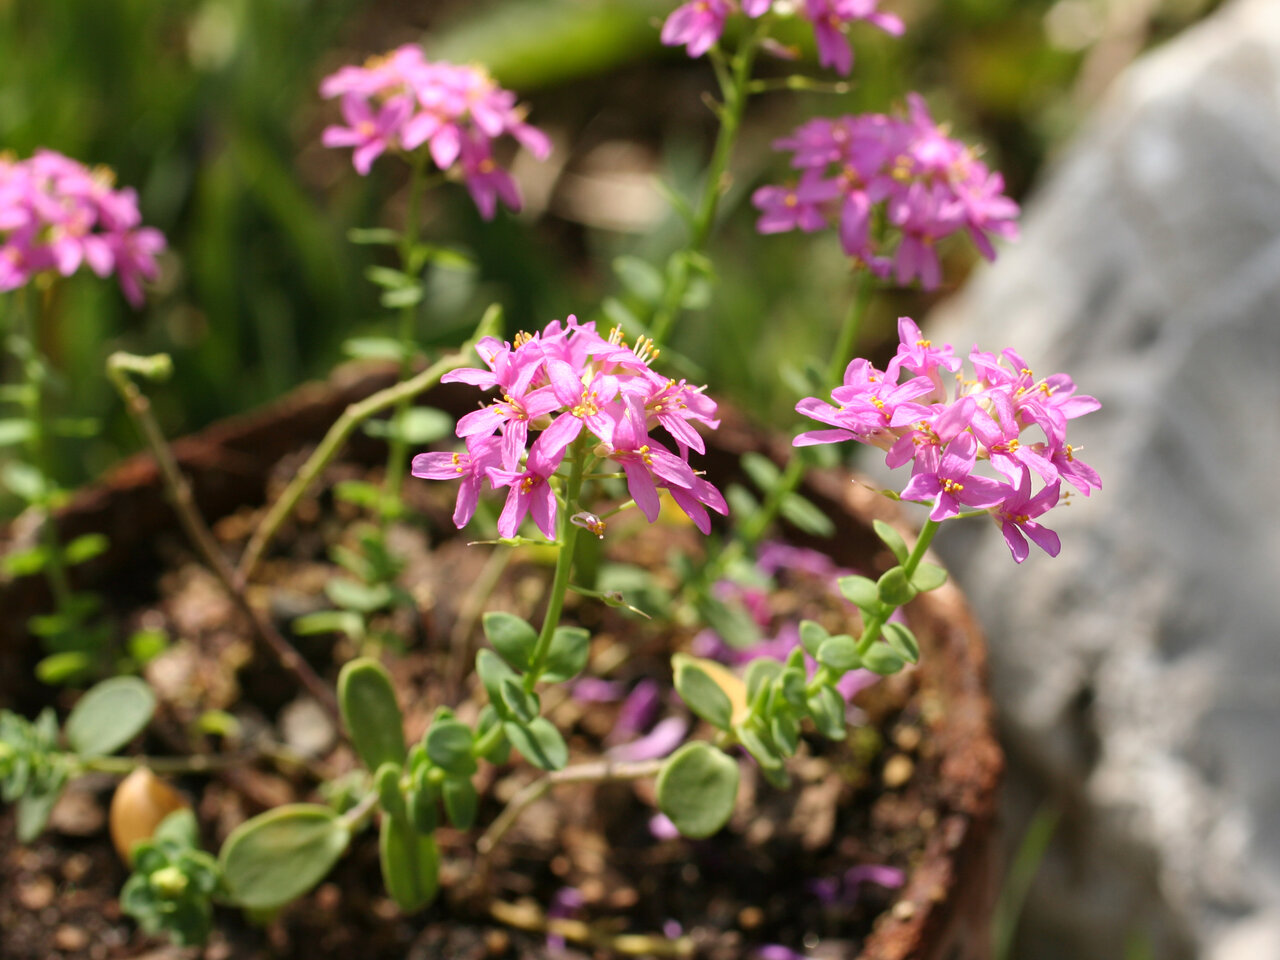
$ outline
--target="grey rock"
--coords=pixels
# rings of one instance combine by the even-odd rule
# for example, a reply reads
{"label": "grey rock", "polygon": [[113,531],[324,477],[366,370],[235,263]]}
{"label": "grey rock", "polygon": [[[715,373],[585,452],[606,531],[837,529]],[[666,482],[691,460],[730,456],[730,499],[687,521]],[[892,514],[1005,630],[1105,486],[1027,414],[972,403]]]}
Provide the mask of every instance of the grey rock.
{"label": "grey rock", "polygon": [[1063,370],[1104,403],[1101,411],[1073,423],[1071,439],[1103,477],[1103,491],[1049,516],[1064,544],[1057,560],[1036,553],[1017,571],[992,524],[943,533],[938,549],[972,598],[992,640],[992,677],[1012,757],[1013,838],[1033,805],[1047,795],[1067,811],[1030,903],[1017,958],[1118,957],[1144,937],[1156,958],[1280,959],[1280,525],[1275,509],[1280,480],[1280,1],[1239,0],[1128,69],[1027,207],[1023,240],[930,320],[930,332],[959,349],[1016,347],[1041,375]]}

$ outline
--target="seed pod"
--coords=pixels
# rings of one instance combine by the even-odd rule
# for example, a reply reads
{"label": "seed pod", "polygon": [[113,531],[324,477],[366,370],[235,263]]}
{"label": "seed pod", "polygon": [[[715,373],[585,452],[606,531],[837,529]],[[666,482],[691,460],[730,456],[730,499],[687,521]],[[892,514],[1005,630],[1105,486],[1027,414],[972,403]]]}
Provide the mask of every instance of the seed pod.
{"label": "seed pod", "polygon": [[137,843],[151,838],[160,824],[168,815],[189,805],[180,794],[146,768],[139,768],[127,776],[117,787],[111,803],[109,818],[110,833],[117,853],[126,865],[132,865],[132,850]]}

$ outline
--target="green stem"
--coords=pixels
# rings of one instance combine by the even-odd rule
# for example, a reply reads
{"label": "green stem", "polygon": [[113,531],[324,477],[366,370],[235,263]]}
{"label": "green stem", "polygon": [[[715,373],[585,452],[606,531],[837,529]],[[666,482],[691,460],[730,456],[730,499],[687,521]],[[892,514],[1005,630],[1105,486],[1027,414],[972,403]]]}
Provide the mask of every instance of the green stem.
{"label": "green stem", "polygon": [[584,461],[583,440],[580,436],[574,443],[570,450],[571,468],[559,519],[559,551],[545,615],[531,661],[532,668],[526,676],[526,686],[531,688],[543,671],[555,631],[558,625],[571,575],[577,536],[580,528],[570,520],[576,510],[582,486]]}
{"label": "green stem", "polygon": [[717,69],[724,100],[719,111],[720,127],[700,202],[694,218],[690,240],[673,276],[669,276],[663,300],[653,318],[650,334],[656,346],[665,343],[679,314],[690,280],[689,255],[700,253],[706,246],[715,223],[720,201],[726,191],[728,168],[746,106],[751,96],[750,79],[757,52],[767,33],[767,17],[763,17],[755,32],[744,41],[735,54],[729,71]]}
{"label": "green stem", "polygon": [[[408,443],[404,436],[404,421],[411,402],[411,397],[405,397],[398,403],[392,416],[393,429],[389,447],[385,479],[385,498],[382,511],[384,522],[398,513],[408,457]],[[412,273],[419,282],[422,264],[417,263],[418,257],[415,251],[418,242],[419,226],[418,212],[424,181],[423,173],[425,156],[421,151],[413,155],[405,228],[399,246],[401,269],[407,273]],[[403,383],[411,377],[415,343],[414,330],[417,313],[417,304],[412,303],[402,307],[398,329],[398,336],[401,352],[399,379]]]}
{"label": "green stem", "polygon": [[[929,519],[924,524],[906,561],[902,564],[907,580],[911,580],[942,522]],[[881,630],[896,608],[893,608],[884,613],[871,617],[864,625],[864,629],[857,643],[857,651],[860,656],[864,655],[880,635]]]}
{"label": "green stem", "polygon": [[18,324],[19,336],[24,342],[27,355],[21,358],[25,382],[29,390],[25,403],[27,418],[31,431],[27,446],[31,462],[40,475],[43,487],[42,500],[36,505],[40,515],[39,537],[46,554],[43,570],[59,613],[66,611],[71,603],[72,595],[50,502],[54,489],[52,474],[52,454],[45,429],[46,419],[45,413],[47,372],[44,368],[37,341],[36,323],[29,290],[25,288],[19,294]]}

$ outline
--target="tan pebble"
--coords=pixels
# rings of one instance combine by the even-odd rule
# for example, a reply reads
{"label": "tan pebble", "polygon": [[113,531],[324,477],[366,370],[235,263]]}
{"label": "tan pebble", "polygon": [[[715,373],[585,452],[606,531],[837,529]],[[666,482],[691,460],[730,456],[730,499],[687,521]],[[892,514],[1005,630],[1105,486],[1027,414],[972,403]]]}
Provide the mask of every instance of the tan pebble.
{"label": "tan pebble", "polygon": [[206,948],[204,960],[231,960],[232,955],[230,944],[224,940],[215,940]]}
{"label": "tan pebble", "polygon": [[590,877],[582,882],[579,889],[584,901],[589,904],[596,904],[601,902],[604,898],[607,892],[604,882],[597,877]]}
{"label": "tan pebble", "polygon": [[485,934],[485,946],[487,953],[491,956],[499,956],[504,954],[510,949],[510,937],[505,931],[497,929],[489,929]]}
{"label": "tan pebble", "polygon": [[316,906],[320,911],[328,913],[337,909],[341,902],[342,897],[340,888],[334,883],[325,883],[316,890]]}
{"label": "tan pebble", "polygon": [[571,863],[567,856],[561,854],[554,857],[550,863],[550,869],[557,877],[563,877],[568,874],[571,868]]}
{"label": "tan pebble", "polygon": [[88,951],[90,960],[107,960],[109,953],[109,949],[106,944],[99,942],[92,944]]}
{"label": "tan pebble", "polygon": [[925,831],[931,831],[937,826],[937,812],[931,809],[922,810],[918,819],[918,826]]}
{"label": "tan pebble", "polygon": [[893,916],[897,919],[903,921],[910,920],[916,914],[916,906],[912,901],[906,900],[902,900],[895,904],[892,911]]}
{"label": "tan pebble", "polygon": [[28,911],[39,911],[50,905],[54,898],[56,891],[55,883],[47,877],[38,877],[32,881],[20,885],[18,891],[18,900]]}
{"label": "tan pebble", "polygon": [[895,733],[893,738],[896,745],[902,750],[908,752],[913,752],[919,746],[922,736],[921,730],[917,727],[911,726],[906,726],[898,729]]}
{"label": "tan pebble", "polygon": [[743,929],[750,930],[760,926],[764,919],[763,911],[758,906],[749,906],[741,910],[738,916],[738,923]]}
{"label": "tan pebble", "polygon": [[61,951],[72,953],[81,952],[89,945],[90,939],[88,934],[81,928],[69,925],[62,925],[57,928],[54,935],[54,945]]}
{"label": "tan pebble", "polygon": [[77,884],[84,880],[93,868],[92,860],[86,853],[76,853],[67,857],[61,868],[62,875],[68,882]]}
{"label": "tan pebble", "polygon": [[109,817],[111,837],[116,850],[122,861],[131,865],[133,847],[139,842],[150,839],[162,821],[171,813],[189,806],[180,794],[145,768],[139,768],[124,779],[117,788],[112,800]]}
{"label": "tan pebble", "polygon": [[886,761],[883,773],[883,782],[888,789],[895,789],[904,785],[910,780],[914,771],[914,764],[908,757],[902,754],[895,754]]}
{"label": "tan pebble", "polygon": [[608,898],[609,904],[612,909],[621,910],[627,910],[634,906],[639,900],[639,893],[635,888],[629,887],[623,887],[614,891]]}

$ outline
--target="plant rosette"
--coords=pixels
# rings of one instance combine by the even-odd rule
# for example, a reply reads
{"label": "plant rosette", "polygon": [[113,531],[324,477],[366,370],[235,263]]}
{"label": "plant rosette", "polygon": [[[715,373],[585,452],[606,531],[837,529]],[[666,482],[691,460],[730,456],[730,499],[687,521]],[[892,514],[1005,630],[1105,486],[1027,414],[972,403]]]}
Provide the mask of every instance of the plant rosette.
{"label": "plant rosette", "polygon": [[[708,679],[739,710],[757,658],[833,660],[859,616],[837,585],[854,570],[874,575],[894,566],[893,549],[871,530],[872,520],[899,522],[894,506],[840,471],[815,471],[803,492],[836,525],[833,538],[796,534],[792,544],[765,544],[756,565],[716,584],[720,629],[661,628],[629,608],[655,613],[680,605],[681,574],[666,563],[673,544],[698,557],[703,538],[680,511],[664,507],[657,523],[615,521],[604,539],[582,538],[598,569],[593,596],[570,592],[566,620],[590,629],[590,678],[544,696],[539,710],[563,732],[570,766],[598,759],[626,766],[674,755],[658,781],[564,784],[529,806],[483,862],[493,896],[475,895],[476,846],[506,799],[537,783],[535,744],[523,743],[465,792],[473,765],[451,743],[449,704],[470,721],[486,695],[445,681],[451,626],[467,617],[503,651],[513,623],[467,611],[468,587],[492,573],[490,560],[453,531],[454,489],[422,483],[409,490],[429,529],[402,527],[415,577],[405,582],[427,604],[423,643],[392,664],[391,683],[374,667],[344,673],[343,702],[399,711],[402,738],[353,740],[366,769],[402,788],[403,819],[384,815],[380,832],[338,795],[319,805],[306,773],[271,774],[261,761],[203,783],[204,794],[251,804],[264,788],[290,802],[248,834],[242,825],[223,845],[219,870],[256,878],[239,899],[274,922],[294,954],[311,956],[322,935],[336,955],[358,944],[370,955],[398,956],[420,941],[459,943],[502,936],[520,956],[544,949],[548,938],[652,951],[659,942],[732,956],[814,934],[876,957],[927,955],[941,940],[981,944],[991,904],[981,877],[995,856],[993,815],[1000,756],[992,738],[979,632],[953,587],[922,594],[905,611],[924,652],[919,666],[877,682],[863,670],[851,675],[848,737],[835,744],[801,729],[786,790],[769,784],[771,773],[736,747],[712,765],[698,762],[716,727],[687,708],[672,684],[671,653],[685,694],[693,676]],[[256,507],[249,483],[229,497],[219,479],[232,451],[257,448],[277,458],[318,437],[325,414],[389,381],[373,374],[345,388],[303,392],[262,414],[214,427],[182,444],[184,465],[219,531],[233,540]],[[339,483],[358,480],[381,453],[371,441],[334,467],[280,549],[274,576],[281,586],[312,575],[322,561],[313,532],[357,529],[356,512],[331,496]],[[157,589],[129,574],[154,567],[170,524],[155,495],[148,510],[129,514],[129,536],[112,535],[115,562],[93,586],[113,597]],[[180,855],[171,844],[129,892],[145,924],[201,928],[206,914],[169,867]],[[706,437],[705,470],[728,484],[751,484],[761,465],[786,453],[723,410],[721,429]],[[160,480],[141,463],[124,465],[99,488],[85,491],[60,519],[71,528],[90,522],[115,529]],[[545,547],[510,543],[492,603],[533,614],[549,572]],[[680,826],[707,839],[678,839],[657,807],[664,792],[715,793],[737,779],[729,822],[697,822],[696,808]],[[157,664],[225,664],[234,612],[193,633]],[[160,594],[121,616],[180,616],[194,600],[190,563],[160,578]],[[177,696],[161,687],[163,708],[213,730],[213,717],[235,709],[233,688]],[[414,923],[369,923],[366,900],[348,894],[384,881]],[[279,683],[254,685],[258,662],[241,660],[241,675],[253,709],[271,715],[287,704]],[[315,876],[297,868],[254,859],[283,843],[314,851]],[[457,418],[471,407],[471,387],[439,387],[425,402]],[[316,634],[317,665],[361,651],[350,638],[324,644]],[[434,843],[423,847],[402,825],[415,817],[434,816]],[[47,832],[33,848],[50,862],[65,855],[67,840]],[[4,603],[26,604],[32,580],[7,586]],[[261,935],[234,925],[216,934],[247,945]],[[380,878],[379,849],[391,845],[397,875]],[[6,883],[32,880],[5,852]],[[342,747],[317,762],[349,766]],[[276,900],[311,890],[283,910]],[[438,798],[427,815],[420,793]],[[105,844],[90,856],[110,862]],[[427,880],[440,865],[439,891]],[[119,891],[102,883],[104,900]]]}

